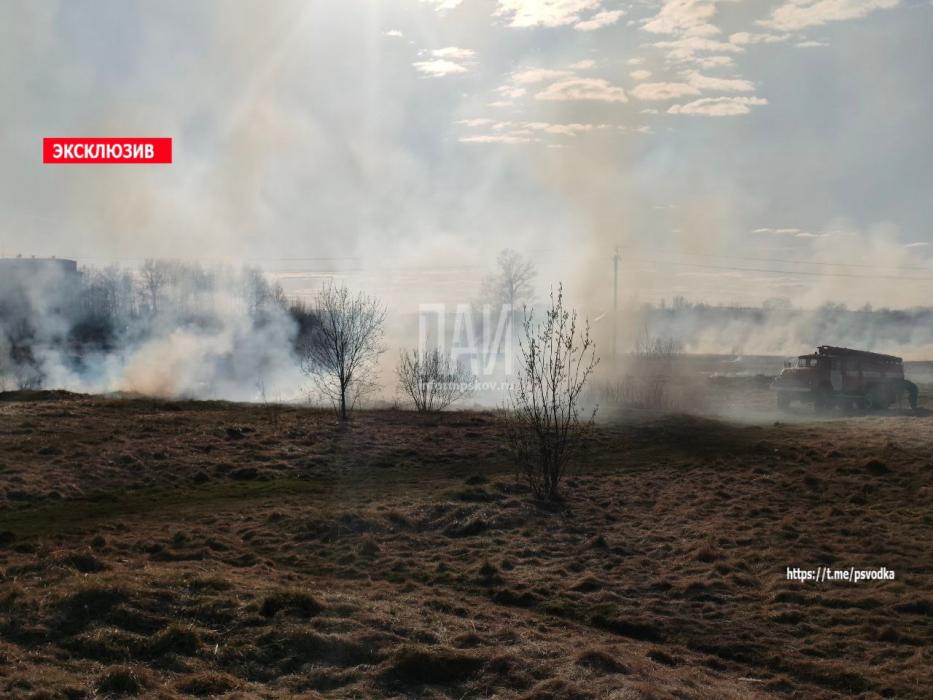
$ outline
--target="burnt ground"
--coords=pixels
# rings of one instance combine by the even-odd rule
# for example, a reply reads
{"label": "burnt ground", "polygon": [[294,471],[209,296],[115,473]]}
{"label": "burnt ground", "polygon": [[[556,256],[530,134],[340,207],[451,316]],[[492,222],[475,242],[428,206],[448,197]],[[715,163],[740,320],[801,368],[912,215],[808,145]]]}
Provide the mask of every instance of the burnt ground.
{"label": "burnt ground", "polygon": [[[469,412],[427,416],[389,410],[360,413],[345,427],[326,412],[290,407],[100,398],[48,393],[5,395],[0,404],[0,696],[13,698],[170,697],[625,698],[927,698],[933,696],[933,536],[933,418],[928,414],[843,417],[825,421],[738,423],[686,415],[624,414],[599,428],[589,452],[567,484],[561,507],[537,506],[512,476],[502,451],[502,427],[493,413]],[[785,568],[828,565],[894,569],[895,581],[852,583],[788,582]]]}

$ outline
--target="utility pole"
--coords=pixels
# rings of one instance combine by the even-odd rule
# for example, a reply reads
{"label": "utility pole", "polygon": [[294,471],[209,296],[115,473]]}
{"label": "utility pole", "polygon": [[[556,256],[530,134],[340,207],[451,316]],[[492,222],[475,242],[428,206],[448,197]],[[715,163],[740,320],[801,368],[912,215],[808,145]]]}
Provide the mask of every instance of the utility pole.
{"label": "utility pole", "polygon": [[615,360],[617,354],[617,335],[618,313],[618,290],[619,268],[619,263],[621,255],[619,246],[616,246],[613,258],[614,275],[613,294],[613,316],[612,331],[613,335],[612,344],[612,355]]}

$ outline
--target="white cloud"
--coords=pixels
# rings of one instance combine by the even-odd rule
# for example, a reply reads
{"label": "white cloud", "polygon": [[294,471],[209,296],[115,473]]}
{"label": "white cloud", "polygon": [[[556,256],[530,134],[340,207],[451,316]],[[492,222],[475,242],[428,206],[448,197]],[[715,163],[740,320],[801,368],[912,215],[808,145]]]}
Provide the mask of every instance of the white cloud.
{"label": "white cloud", "polygon": [[733,64],[734,60],[731,56],[716,55],[712,56],[694,57],[694,64],[701,68],[707,69],[720,67]]}
{"label": "white cloud", "polygon": [[688,83],[693,86],[702,91],[733,92],[750,92],[754,91],[754,84],[748,80],[742,79],[732,79],[713,77],[704,75],[696,71],[690,71],[685,74]]}
{"label": "white cloud", "polygon": [[640,69],[630,72],[630,76],[637,81],[642,81],[648,79],[653,74],[650,70]]}
{"label": "white cloud", "polygon": [[581,15],[589,11],[596,11],[601,9],[602,0],[499,0],[495,15],[505,17],[509,22],[509,26],[518,28],[539,26],[548,27],[555,27],[578,23],[583,19]]}
{"label": "white cloud", "polygon": [[633,57],[635,58],[628,59],[626,63],[629,65],[640,65],[644,63],[646,59],[639,57]]}
{"label": "white cloud", "polygon": [[729,41],[734,44],[744,46],[744,45],[768,43],[777,43],[785,41],[791,36],[787,34],[753,33],[743,31],[734,33],[729,36]]}
{"label": "white cloud", "polygon": [[574,137],[582,133],[590,132],[596,129],[608,128],[610,126],[603,124],[563,123],[516,121],[495,121],[490,119],[481,118],[461,120],[455,123],[470,128],[486,127],[487,133],[469,135],[458,139],[465,143],[490,143],[519,144],[540,141],[539,135],[544,134],[553,136]]}
{"label": "white cloud", "polygon": [[447,59],[455,61],[467,61],[471,59],[475,56],[475,51],[458,47],[452,46],[431,51],[431,54],[436,58]]}
{"label": "white cloud", "polygon": [[604,79],[578,78],[573,78],[553,83],[534,96],[537,100],[557,101],[596,101],[622,103],[627,101],[624,89],[612,85]]}
{"label": "white cloud", "polygon": [[394,29],[386,31],[382,34],[387,37],[394,37],[399,38],[403,37],[403,33],[400,30]]}
{"label": "white cloud", "polygon": [[524,85],[531,84],[568,77],[573,75],[572,71],[548,69],[529,69],[513,73],[511,77],[513,82],[520,85]]}
{"label": "white cloud", "polygon": [[654,46],[668,51],[668,59],[675,62],[691,62],[697,60],[697,52],[724,53],[740,53],[744,51],[742,47],[729,42],[697,36],[689,36],[671,40],[656,42]]}
{"label": "white cloud", "polygon": [[591,59],[587,59],[578,61],[570,65],[570,69],[581,70],[585,70],[593,68],[596,66],[596,61]]}
{"label": "white cloud", "polygon": [[[412,64],[419,72],[432,77],[442,77],[465,73],[469,70],[468,66],[476,63],[472,60],[475,55],[474,50],[452,46],[430,51],[430,55],[435,58],[432,60],[416,62]],[[426,53],[422,50],[421,54]]]}
{"label": "white cloud", "polygon": [[713,116],[731,116],[749,114],[752,106],[764,105],[768,104],[767,99],[755,97],[717,97],[715,98],[703,98],[681,105],[673,105],[666,111],[670,114],[679,114]]}
{"label": "white cloud", "polygon": [[705,36],[719,33],[719,29],[709,22],[716,13],[715,3],[708,0],[665,0],[658,14],[648,20],[643,26],[644,30],[652,33],[669,34],[676,34],[688,36]]}
{"label": "white cloud", "polygon": [[455,8],[461,4],[462,0],[419,0],[423,3],[433,4],[438,12],[450,10]]}
{"label": "white cloud", "polygon": [[525,87],[516,87],[512,85],[504,85],[496,88],[496,92],[506,98],[513,99],[521,97],[525,95],[527,91]]}
{"label": "white cloud", "polygon": [[805,40],[799,42],[795,44],[796,47],[803,48],[810,48],[827,47],[830,45],[826,42],[823,42],[815,40]]}
{"label": "white cloud", "polygon": [[581,31],[593,31],[616,23],[626,13],[621,10],[609,11],[603,10],[584,20],[577,22],[574,26],[575,29]]}
{"label": "white cloud", "polygon": [[662,82],[656,83],[643,83],[636,86],[630,91],[633,97],[640,100],[647,101],[659,101],[700,94],[700,90],[694,86],[686,83]]}
{"label": "white cloud", "polygon": [[497,131],[507,131],[512,135],[522,132],[541,132],[554,135],[575,136],[580,133],[591,131],[596,128],[602,128],[608,125],[599,125],[576,123],[524,122],[500,121],[493,124],[491,128]]}
{"label": "white cloud", "polygon": [[899,4],[899,0],[785,0],[784,4],[774,9],[768,19],[758,21],[760,25],[779,30],[792,31],[833,22],[864,17],[875,10],[892,8]]}
{"label": "white cloud", "polygon": [[456,124],[466,126],[471,128],[476,127],[488,125],[494,123],[494,120],[489,118],[473,118],[467,119],[459,120],[455,122]]}
{"label": "white cloud", "polygon": [[467,72],[467,68],[460,64],[455,62],[443,59],[436,59],[436,60],[416,62],[412,64],[419,72],[432,77],[444,77],[450,75],[462,74]]}
{"label": "white cloud", "polygon": [[499,143],[512,145],[519,144],[526,144],[535,140],[527,136],[504,134],[486,134],[482,135],[467,136],[459,139],[460,143],[479,143],[483,144],[494,143]]}

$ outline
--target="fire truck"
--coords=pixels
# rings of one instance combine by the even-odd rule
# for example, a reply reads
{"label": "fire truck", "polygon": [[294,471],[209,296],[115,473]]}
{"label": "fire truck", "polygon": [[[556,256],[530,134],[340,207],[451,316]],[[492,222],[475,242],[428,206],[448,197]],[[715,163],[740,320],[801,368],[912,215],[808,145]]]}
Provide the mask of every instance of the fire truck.
{"label": "fire truck", "polygon": [[833,346],[819,346],[815,352],[785,363],[785,367],[772,383],[772,389],[776,392],[778,408],[787,409],[793,402],[812,403],[817,411],[823,412],[836,408],[844,410],[886,409],[906,397],[911,407],[916,409],[919,395],[917,385],[905,379],[902,358],[890,355]]}

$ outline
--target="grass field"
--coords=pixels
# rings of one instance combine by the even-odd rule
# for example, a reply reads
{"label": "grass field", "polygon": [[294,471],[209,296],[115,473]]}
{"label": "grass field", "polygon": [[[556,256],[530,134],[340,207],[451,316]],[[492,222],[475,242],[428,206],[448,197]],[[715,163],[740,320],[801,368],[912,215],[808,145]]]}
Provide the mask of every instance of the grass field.
{"label": "grass field", "polygon": [[[429,416],[390,410],[358,413],[349,425],[338,425],[331,413],[302,408],[39,393],[4,395],[0,404],[0,696],[13,698],[172,697],[523,698],[928,698],[933,696],[933,508],[933,418],[926,413],[747,422],[623,410],[601,425],[557,506],[536,505],[513,476],[502,449],[503,427],[492,412],[455,412]],[[821,566],[893,569],[894,582],[826,583],[786,581],[785,568]]]}

